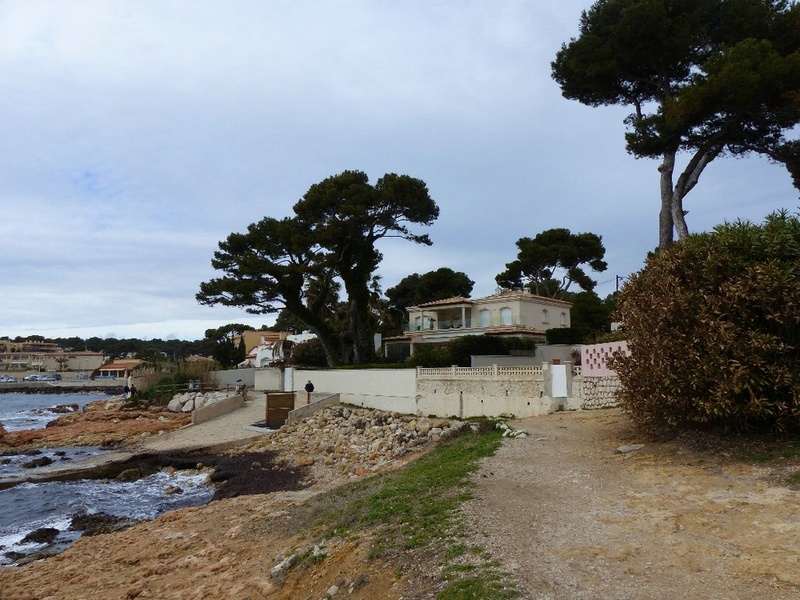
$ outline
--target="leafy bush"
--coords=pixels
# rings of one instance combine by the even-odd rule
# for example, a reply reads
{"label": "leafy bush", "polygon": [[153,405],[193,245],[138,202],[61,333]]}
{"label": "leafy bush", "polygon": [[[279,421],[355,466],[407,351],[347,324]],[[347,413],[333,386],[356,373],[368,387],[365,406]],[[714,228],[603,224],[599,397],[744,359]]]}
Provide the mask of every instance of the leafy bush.
{"label": "leafy bush", "polygon": [[187,372],[177,372],[170,375],[164,375],[158,379],[155,383],[149,386],[147,390],[136,394],[131,400],[133,403],[140,404],[166,405],[176,393],[182,391],[192,378]]}
{"label": "leafy bush", "polygon": [[581,344],[594,335],[595,331],[588,327],[571,327],[569,328],[553,328],[546,331],[547,344]]}
{"label": "leafy bush", "polygon": [[315,338],[302,343],[297,344],[293,346],[291,355],[288,361],[290,365],[310,367],[327,367],[328,363],[322,343],[319,339]]}
{"label": "leafy bush", "polygon": [[623,384],[620,400],[638,422],[651,426],[703,426],[742,429],[765,426],[784,431],[800,427],[800,221],[784,211],[770,215],[761,226],[744,221],[718,226],[713,232],[690,236],[667,250],[649,258],[644,269],[632,277],[619,295],[619,315],[626,328],[630,357],[612,360]]}
{"label": "leafy bush", "polygon": [[134,379],[138,389],[137,393],[130,399],[133,404],[167,404],[174,393],[185,387],[188,382],[195,380],[201,381],[202,385],[215,388],[218,383],[218,376],[215,370],[216,364],[211,361],[188,362],[183,360],[173,362],[156,364],[144,364],[137,367],[134,371]]}
{"label": "leafy bush", "polygon": [[515,338],[502,338],[494,336],[476,335],[471,335],[457,338],[442,347],[432,344],[417,344],[414,349],[414,355],[408,360],[413,366],[434,367],[446,367],[454,365],[467,367],[471,365],[471,355],[508,355],[512,350],[516,353],[533,353],[535,346],[534,341]]}
{"label": "leafy bush", "polygon": [[433,368],[440,367],[450,367],[453,363],[451,357],[449,346],[441,347],[435,344],[419,344],[414,346],[414,355],[410,357],[408,362],[413,366]]}
{"label": "leafy bush", "polygon": [[506,355],[509,353],[503,339],[494,336],[486,335],[471,335],[457,338],[450,343],[449,347],[451,358],[451,365],[456,365],[468,368],[471,364],[471,355]]}
{"label": "leafy bush", "polygon": [[621,329],[614,331],[594,336],[593,343],[606,343],[627,340],[627,332]]}

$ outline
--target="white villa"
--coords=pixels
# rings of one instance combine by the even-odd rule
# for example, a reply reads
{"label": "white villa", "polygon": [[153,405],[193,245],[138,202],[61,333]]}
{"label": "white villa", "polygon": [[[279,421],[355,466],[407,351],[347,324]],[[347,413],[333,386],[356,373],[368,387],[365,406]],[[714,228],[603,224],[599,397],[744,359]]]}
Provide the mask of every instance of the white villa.
{"label": "white villa", "polygon": [[570,327],[570,302],[536,295],[526,289],[522,291],[509,291],[486,297],[475,299],[456,297],[430,302],[407,308],[408,318],[408,327],[404,335],[384,339],[386,356],[401,354],[412,355],[416,344],[446,343],[455,338],[470,335],[491,335],[526,338],[541,342],[546,339],[546,329]]}

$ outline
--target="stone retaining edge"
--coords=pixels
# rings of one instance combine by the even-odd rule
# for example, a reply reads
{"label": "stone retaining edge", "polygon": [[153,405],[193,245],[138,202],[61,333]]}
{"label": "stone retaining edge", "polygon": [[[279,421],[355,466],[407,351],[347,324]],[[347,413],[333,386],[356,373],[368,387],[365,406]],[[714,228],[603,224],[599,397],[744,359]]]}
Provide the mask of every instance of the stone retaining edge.
{"label": "stone retaining edge", "polygon": [[319,400],[293,410],[288,413],[287,423],[304,419],[311,415],[328,406],[338,404],[340,403],[340,394],[331,394]]}

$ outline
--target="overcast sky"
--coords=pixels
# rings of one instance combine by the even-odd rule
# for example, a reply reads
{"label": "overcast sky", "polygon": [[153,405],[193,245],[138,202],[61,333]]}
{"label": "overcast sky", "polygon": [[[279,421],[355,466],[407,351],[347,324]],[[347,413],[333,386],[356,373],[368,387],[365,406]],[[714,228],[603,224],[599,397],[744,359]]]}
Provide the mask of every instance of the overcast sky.
{"label": "overcast sky", "polygon": [[[657,245],[658,181],[657,162],[633,159],[624,149],[624,108],[589,108],[562,98],[549,66],[561,44],[577,34],[580,13],[591,1],[345,0],[109,0],[0,0],[0,219],[0,335],[81,336],[200,339],[206,329],[230,323],[271,324],[275,316],[252,316],[241,310],[197,305],[198,284],[217,275],[209,264],[219,241],[266,216],[284,217],[312,184],[348,169],[365,171],[373,182],[389,171],[423,179],[442,213],[429,232],[433,247],[386,239],[379,246],[385,257],[380,269],[384,290],[411,274],[448,266],[475,280],[474,298],[495,292],[495,277],[516,255],[516,240],[557,226],[602,235],[609,269],[596,275],[601,298],[614,291],[616,279],[641,269],[646,253]],[[685,203],[690,229],[696,232],[739,217],[758,221],[777,208],[796,209],[798,198],[784,169],[755,158],[713,162]]]}

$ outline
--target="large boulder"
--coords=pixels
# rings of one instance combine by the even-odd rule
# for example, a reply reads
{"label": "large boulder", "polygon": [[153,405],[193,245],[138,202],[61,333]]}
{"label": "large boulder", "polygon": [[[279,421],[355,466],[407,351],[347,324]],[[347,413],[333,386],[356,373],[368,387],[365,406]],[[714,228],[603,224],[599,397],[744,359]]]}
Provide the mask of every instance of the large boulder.
{"label": "large boulder", "polygon": [[183,407],[183,403],[179,396],[174,396],[167,406],[167,410],[171,412],[180,412]]}

